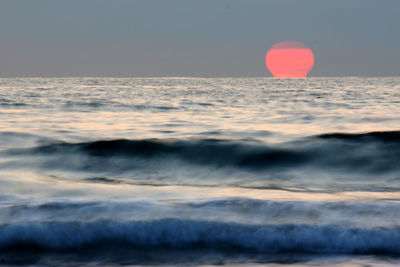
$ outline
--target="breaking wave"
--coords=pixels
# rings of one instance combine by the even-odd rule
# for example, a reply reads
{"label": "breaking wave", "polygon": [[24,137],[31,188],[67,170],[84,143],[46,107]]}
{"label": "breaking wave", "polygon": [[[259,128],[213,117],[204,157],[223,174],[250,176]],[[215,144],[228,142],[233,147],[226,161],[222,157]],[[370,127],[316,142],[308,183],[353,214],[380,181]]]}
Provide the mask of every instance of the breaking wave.
{"label": "breaking wave", "polygon": [[50,221],[42,222],[20,223],[0,226],[0,248],[4,249],[26,246],[47,249],[66,250],[91,246],[112,244],[131,245],[138,248],[143,247],[149,248],[162,246],[174,248],[180,248],[201,247],[209,249],[228,249],[232,248],[260,252],[274,253],[291,252],[318,253],[369,254],[381,253],[400,254],[400,231],[398,227],[361,228],[330,225],[323,226],[290,224],[286,225],[245,225],[234,223],[226,223],[172,219],[160,219],[162,220],[121,222],[115,221],[67,222]]}

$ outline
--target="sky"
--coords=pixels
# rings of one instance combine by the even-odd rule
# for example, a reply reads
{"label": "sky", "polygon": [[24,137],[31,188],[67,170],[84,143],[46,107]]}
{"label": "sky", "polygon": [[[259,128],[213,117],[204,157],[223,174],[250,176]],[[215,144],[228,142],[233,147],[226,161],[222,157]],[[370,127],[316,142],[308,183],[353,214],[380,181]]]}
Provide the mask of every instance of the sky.
{"label": "sky", "polygon": [[314,51],[315,64],[308,76],[400,76],[400,0],[192,0],[0,0],[0,77],[38,76],[45,77],[89,76],[93,77],[106,76],[141,77],[175,76],[182,77],[272,77],[265,65],[265,54],[273,44],[286,40],[296,40],[304,43]]}

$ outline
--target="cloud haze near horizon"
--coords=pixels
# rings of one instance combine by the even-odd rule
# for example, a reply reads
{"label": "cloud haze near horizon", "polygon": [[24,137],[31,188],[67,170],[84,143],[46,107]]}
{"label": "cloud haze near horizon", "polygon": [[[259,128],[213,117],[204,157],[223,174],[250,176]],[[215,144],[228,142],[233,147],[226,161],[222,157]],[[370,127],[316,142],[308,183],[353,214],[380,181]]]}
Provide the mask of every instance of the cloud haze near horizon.
{"label": "cloud haze near horizon", "polygon": [[135,77],[158,76],[224,77],[271,76],[265,66],[265,53],[274,43],[284,40],[297,40],[309,46],[315,54],[315,65],[309,76],[400,76],[400,36],[398,32],[400,25],[400,1],[396,0],[340,0],[332,1],[310,0],[219,0],[167,0],[84,0],[3,0],[0,4],[0,77],[27,76],[124,76]]}

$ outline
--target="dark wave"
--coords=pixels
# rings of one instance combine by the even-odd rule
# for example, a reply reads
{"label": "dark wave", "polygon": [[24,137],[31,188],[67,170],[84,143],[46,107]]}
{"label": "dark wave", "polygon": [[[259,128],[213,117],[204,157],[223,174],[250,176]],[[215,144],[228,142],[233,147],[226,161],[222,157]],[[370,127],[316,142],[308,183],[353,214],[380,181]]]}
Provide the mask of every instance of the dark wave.
{"label": "dark wave", "polygon": [[[295,142],[270,145],[259,142],[207,139],[168,140],[156,139],[128,140],[124,139],[112,140],[101,140],[92,142],[74,143],[59,143],[40,146],[27,150],[9,151],[9,153],[26,154],[30,153],[63,157],[64,163],[68,162],[68,157],[80,155],[88,157],[92,159],[85,162],[85,169],[94,169],[101,166],[101,161],[114,158],[129,160],[138,159],[148,162],[155,161],[160,162],[173,159],[199,165],[210,165],[218,167],[232,167],[256,170],[283,169],[306,167],[329,169],[373,173],[380,173],[397,171],[399,167],[397,163],[400,156],[400,132],[373,132],[362,134],[351,134],[343,133],[325,134],[302,139]],[[137,168],[138,166],[129,162],[124,166],[129,169],[129,166]]]}
{"label": "dark wave", "polygon": [[214,250],[235,248],[246,251],[254,251],[260,253],[278,253],[291,252],[312,253],[375,254],[379,253],[400,254],[400,231],[398,227],[386,227],[366,228],[346,227],[331,225],[320,226],[291,224],[285,225],[245,225],[234,223],[226,223],[173,219],[160,219],[162,220],[120,222],[116,221],[66,222],[55,221],[41,222],[17,223],[0,226],[0,249],[12,249],[20,247],[33,247],[46,250],[62,250],[81,249],[88,246],[103,246],[128,245],[138,248],[164,247],[169,248],[182,248],[201,247]]}
{"label": "dark wave", "polygon": [[357,134],[359,133],[332,133],[324,134],[317,136],[318,138],[325,139],[338,139],[350,141],[365,142],[375,142],[377,141],[389,143],[395,143],[400,142],[400,131],[385,131],[381,132],[372,132]]}
{"label": "dark wave", "polygon": [[131,158],[138,157],[146,159],[156,158],[169,159],[175,158],[197,164],[211,164],[219,166],[253,167],[260,168],[297,165],[304,163],[311,157],[305,152],[292,150],[290,149],[274,148],[263,145],[248,144],[224,140],[207,139],[197,140],[164,140],[156,139],[134,140],[105,140],[81,143],[63,143],[47,145],[34,148],[30,151],[37,154],[55,154],[78,153],[98,158],[105,158],[116,157]]}

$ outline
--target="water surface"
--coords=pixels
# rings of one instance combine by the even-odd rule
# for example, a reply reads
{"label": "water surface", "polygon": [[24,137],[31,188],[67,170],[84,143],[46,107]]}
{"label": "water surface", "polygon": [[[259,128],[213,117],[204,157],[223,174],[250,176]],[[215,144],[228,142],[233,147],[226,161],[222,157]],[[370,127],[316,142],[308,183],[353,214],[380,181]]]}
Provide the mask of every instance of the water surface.
{"label": "water surface", "polygon": [[28,78],[0,79],[0,259],[4,265],[154,265],[313,266],[398,266],[400,253],[400,78],[367,78],[349,77],[295,79],[234,78],[209,79],[191,78]]}

